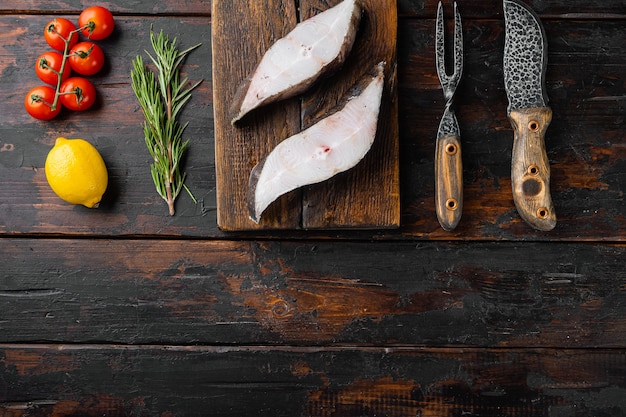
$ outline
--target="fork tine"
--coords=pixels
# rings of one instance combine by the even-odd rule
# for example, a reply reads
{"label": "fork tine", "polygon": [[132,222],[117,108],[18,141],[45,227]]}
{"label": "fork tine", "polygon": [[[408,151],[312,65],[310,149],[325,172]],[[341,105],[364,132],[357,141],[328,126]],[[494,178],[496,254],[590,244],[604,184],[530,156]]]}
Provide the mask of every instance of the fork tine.
{"label": "fork tine", "polygon": [[435,46],[436,58],[436,63],[437,73],[441,83],[444,85],[444,80],[447,79],[447,76],[445,64],[445,31],[443,15],[443,8],[441,0],[438,4],[436,26]]}
{"label": "fork tine", "polygon": [[454,60],[453,73],[449,75],[446,70],[445,55],[445,27],[442,2],[440,1],[438,5],[436,27],[436,65],[437,71],[446,99],[450,100],[453,96],[462,74],[463,66],[463,41],[462,24],[456,1],[454,4],[454,27],[453,54]]}
{"label": "fork tine", "polygon": [[457,4],[455,1],[454,5],[455,23],[454,46],[454,74],[457,79],[460,79],[463,71],[463,35],[462,24],[460,14],[458,10]]}

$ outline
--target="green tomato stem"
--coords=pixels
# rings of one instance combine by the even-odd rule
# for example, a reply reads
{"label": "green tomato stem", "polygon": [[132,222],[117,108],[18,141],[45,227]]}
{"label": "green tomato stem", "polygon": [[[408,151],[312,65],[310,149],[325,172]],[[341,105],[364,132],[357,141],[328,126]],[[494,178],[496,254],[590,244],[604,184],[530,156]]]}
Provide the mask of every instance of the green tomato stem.
{"label": "green tomato stem", "polygon": [[61,35],[57,33],[62,40],[63,40],[65,45],[62,60],[61,66],[58,72],[57,83],[55,93],[55,97],[53,102],[50,106],[53,111],[56,110],[61,92],[61,88],[63,76],[67,60],[71,56],[70,51],[70,41],[75,34],[79,34],[82,30],[88,28],[89,24],[75,30],[71,31],[67,39]]}

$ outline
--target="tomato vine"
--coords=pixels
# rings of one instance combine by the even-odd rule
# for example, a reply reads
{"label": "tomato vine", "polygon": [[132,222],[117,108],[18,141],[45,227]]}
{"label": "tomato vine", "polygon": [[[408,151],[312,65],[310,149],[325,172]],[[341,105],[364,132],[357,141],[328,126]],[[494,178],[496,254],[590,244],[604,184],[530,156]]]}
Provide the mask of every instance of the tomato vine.
{"label": "tomato vine", "polygon": [[[29,91],[24,102],[27,111],[32,117],[42,120],[48,120],[56,116],[64,105],[71,110],[87,110],[95,101],[95,89],[89,80],[82,77],[68,78],[72,70],[82,75],[92,75],[96,73],[104,66],[104,55],[101,48],[90,40],[100,40],[110,36],[114,28],[114,18],[109,10],[100,6],[92,6],[83,10],[78,19],[79,27],[75,26],[72,22],[64,18],[56,18],[47,23],[44,29],[44,36],[47,42],[55,51],[40,55],[36,64],[36,73],[42,81],[55,87],[52,100],[48,90],[37,87]],[[77,43],[81,34],[87,37],[88,41]],[[56,56],[61,53],[60,66]],[[67,96],[74,95],[74,101]],[[47,94],[40,94],[43,90]]]}

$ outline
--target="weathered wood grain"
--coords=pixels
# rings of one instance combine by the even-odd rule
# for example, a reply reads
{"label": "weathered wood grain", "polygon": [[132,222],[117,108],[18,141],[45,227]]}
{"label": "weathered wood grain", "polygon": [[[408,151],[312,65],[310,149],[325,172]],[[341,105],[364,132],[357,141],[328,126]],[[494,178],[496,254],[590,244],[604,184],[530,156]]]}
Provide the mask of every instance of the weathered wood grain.
{"label": "weathered wood grain", "polygon": [[[548,2],[540,0],[529,0],[525,2],[543,18],[548,17],[561,19],[576,18],[592,18],[596,19],[609,18],[623,18],[624,10],[624,4],[619,0],[599,1],[569,0],[552,0]],[[467,0],[457,0],[460,10],[464,16],[474,19],[502,19],[502,1],[481,0],[477,1]],[[398,9],[401,17],[435,18],[438,2],[428,1],[398,0]],[[445,12],[452,16],[452,8]],[[452,1],[447,2],[452,5]]]}
{"label": "weathered wood grain", "polygon": [[[398,151],[397,96],[395,77],[397,13],[395,2],[362,1],[364,15],[352,50],[341,69],[307,92],[295,98],[266,106],[253,112],[233,127],[229,109],[236,91],[245,78],[253,71],[267,49],[294,28],[296,24],[339,2],[299,1],[279,1],[262,6],[244,1],[214,1],[212,18],[216,180],[217,196],[217,223],[222,230],[229,231],[280,229],[390,228],[399,226],[400,209]],[[349,88],[380,61],[385,62],[385,83],[377,137],[367,156],[356,167],[329,180],[282,196],[264,212],[258,225],[249,218],[246,196],[251,169],[279,143],[308,127],[335,108]]]}
{"label": "weathered wood grain", "polygon": [[[35,75],[34,63],[37,56],[48,49],[41,33],[50,16],[19,16],[0,16],[0,26],[7,41],[0,46],[1,65],[0,94],[6,98],[0,106],[0,172],[3,179],[0,183],[0,232],[11,234],[29,230],[35,233],[55,233],[61,229],[70,234],[185,234],[188,228],[205,227],[201,234],[217,227],[205,216],[215,208],[215,171],[213,159],[213,120],[211,98],[211,47],[209,18],[190,17],[151,19],[117,17],[117,30],[111,38],[99,42],[104,51],[107,62],[102,73],[90,78],[100,94],[95,110],[79,114],[64,111],[59,118],[49,122],[40,122],[29,117],[23,108],[23,99],[29,88],[41,84]],[[130,86],[131,61],[140,54],[147,60],[146,50],[151,51],[149,32],[151,24],[156,32],[163,29],[166,34],[178,37],[178,44],[185,48],[201,42],[202,46],[190,54],[183,67],[184,74],[192,81],[205,80],[192,94],[192,99],[183,111],[182,119],[189,122],[185,136],[190,142],[185,164],[188,187],[200,203],[195,204],[184,191],[176,203],[180,215],[173,218],[167,215],[165,204],[155,191],[150,174],[150,158],[144,142],[142,128],[143,116]],[[52,193],[46,181],[43,166],[47,154],[57,136],[82,137],[95,145],[103,156],[109,171],[110,185],[100,210],[91,211],[65,204]]]}
{"label": "weathered wood grain", "polygon": [[217,223],[223,230],[230,231],[265,228],[295,229],[299,227],[301,215],[299,190],[282,198],[266,210],[262,224],[257,225],[249,218],[246,197],[250,172],[260,159],[267,154],[282,140],[298,132],[300,128],[298,98],[289,99],[271,108],[276,111],[269,112],[264,109],[249,115],[245,124],[232,126],[229,111],[237,88],[255,67],[267,49],[294,28],[298,22],[296,5],[293,1],[277,0],[264,4],[241,1],[218,1],[212,4],[212,32],[213,97],[215,121],[215,150],[217,205]]}
{"label": "weathered wood grain", "polygon": [[[375,228],[382,229],[399,227],[400,221],[399,147],[397,84],[397,13],[395,0],[383,2],[370,0],[361,2],[364,11],[356,41],[344,66],[335,76],[323,80],[302,98],[302,117],[303,129],[310,126],[333,108],[356,82],[378,62],[385,62],[385,80],[376,139],[367,155],[356,167],[321,184],[305,188],[303,192],[303,225],[304,229],[345,228]],[[308,0],[301,1],[300,9],[303,16],[312,16],[315,11],[321,9],[325,1]]]}
{"label": "weathered wood grain", "polygon": [[536,109],[510,109],[509,116],[514,132],[514,141],[511,159],[512,171],[511,177],[513,198],[519,214],[530,226],[542,231],[550,231],[555,227],[557,220],[557,214],[554,209],[551,197],[550,186],[550,166],[545,148],[545,132],[549,126],[552,116],[552,110],[548,107]]}
{"label": "weathered wood grain", "polygon": [[463,203],[463,175],[461,138],[455,134],[446,134],[437,138],[434,162],[435,166],[435,206],[438,220],[443,229],[447,231],[451,231],[455,228],[462,217]]}
{"label": "weathered wood grain", "polygon": [[6,385],[0,393],[0,414],[6,417],[78,415],[85,416],[125,416],[129,415],[170,416],[242,416],[328,417],[335,416],[430,416],[434,417],[479,416],[537,417],[568,415],[619,415],[624,409],[626,355],[619,351],[533,349],[529,350],[382,348],[296,348],[282,349],[258,347],[145,347],[60,345],[20,346],[0,346],[0,378]]}
{"label": "weathered wood grain", "polygon": [[[559,18],[623,18],[624,10],[624,3],[620,0],[589,1],[585,0],[553,0],[549,2],[538,0],[529,0],[528,4],[539,13],[544,16]],[[109,8],[114,13],[120,15],[135,14],[156,16],[161,15],[210,15],[212,1],[202,0],[185,0],[184,4],[171,0],[164,0],[156,2],[150,2],[138,0],[110,0],[98,3]],[[53,2],[43,2],[36,0],[5,0],[0,5],[0,10],[4,13],[17,13],[24,12],[40,14],[55,14],[61,12],[65,12],[77,14],[87,6],[83,0],[57,0]],[[502,18],[501,5],[500,1],[486,0],[456,0],[467,18],[487,19]],[[435,18],[437,2],[430,1],[398,0],[398,12],[402,17],[415,18]]]}
{"label": "weathered wood grain", "polygon": [[[206,237],[237,237],[217,230],[216,209],[210,22],[208,18],[168,17],[150,19],[119,16],[116,35],[102,44],[109,62],[104,73],[92,78],[102,98],[95,111],[79,115],[67,114],[52,122],[36,122],[22,111],[23,88],[38,83],[31,64],[46,47],[40,33],[47,16],[0,16],[0,26],[6,39],[16,39],[0,46],[1,93],[5,99],[0,106],[0,234],[53,234],[110,236],[143,235]],[[457,112],[463,136],[465,201],[463,219],[453,233],[443,232],[436,219],[434,200],[434,147],[437,123],[444,105],[434,66],[434,20],[402,19],[399,24],[398,71],[402,220],[400,231],[332,233],[339,238],[410,238],[472,240],[506,239],[511,240],[622,240],[626,224],[626,215],[622,197],[625,171],[623,75],[626,67],[626,37],[621,20],[555,20],[546,25],[549,42],[548,86],[554,117],[545,139],[552,170],[552,194],[559,217],[558,227],[550,233],[537,233],[522,222],[514,209],[510,181],[510,156],[513,133],[506,116],[506,99],[502,81],[503,22],[465,19],[465,78],[458,93]],[[183,116],[190,122],[187,132],[190,148],[186,162],[189,187],[199,201],[196,205],[184,192],[177,203],[177,216],[170,218],[151,184],[148,156],[140,127],[142,117],[129,85],[130,60],[148,48],[149,25],[179,36],[181,46],[203,41],[203,46],[191,54],[184,68],[191,80],[206,80],[195,92]],[[48,188],[43,171],[45,156],[57,135],[88,138],[99,148],[108,166],[112,183],[100,210],[95,212],[63,204]],[[311,233],[294,235],[308,238]]]}
{"label": "weathered wood grain", "polygon": [[[460,87],[456,111],[462,128],[465,200],[463,220],[453,233],[441,231],[434,209],[434,143],[443,101],[434,66],[434,20],[437,1],[398,0],[398,92],[402,226],[397,231],[226,233],[217,229],[210,1],[106,1],[118,18],[114,37],[102,42],[108,61],[105,72],[93,78],[101,98],[95,111],[41,123],[28,118],[21,106],[26,87],[37,83],[32,65],[37,55],[47,49],[40,31],[52,15],[75,18],[85,3],[74,0],[43,2],[11,0],[0,3],[0,284],[0,416],[206,416],[400,416],[616,416],[625,414],[626,273],[624,267],[626,218],[623,197],[626,171],[624,108],[626,59],[624,0],[527,0],[544,20],[549,42],[548,90],[554,115],[546,139],[559,225],[550,233],[533,232],[516,216],[510,189],[510,155],[513,133],[508,122],[501,67],[504,39],[500,0],[458,0],[465,27],[465,81]],[[128,83],[131,60],[148,48],[149,26],[178,36],[182,46],[204,43],[187,61],[184,70],[191,80],[205,79],[184,112],[191,149],[185,162],[189,186],[199,203],[182,194],[173,219],[152,187],[140,123],[143,119]],[[112,184],[101,209],[93,211],[60,203],[45,183],[44,158],[57,135],[90,139],[106,158]]]}
{"label": "weathered wood grain", "polygon": [[[126,15],[131,14],[156,16],[163,15],[174,15],[189,16],[198,15],[209,16],[211,9],[211,0],[186,0],[182,3],[174,0],[151,1],[133,0],[108,0],[99,2],[97,4],[108,8],[115,15]],[[0,3],[0,10],[4,13],[55,14],[64,13],[72,13],[77,15],[85,8],[94,5],[94,4],[79,0],[59,0],[42,2],[35,0],[8,0]]]}
{"label": "weathered wood grain", "polygon": [[395,344],[480,346],[607,347],[623,348],[626,337],[626,308],[623,302],[626,278],[623,266],[626,249],[623,245],[531,243],[482,243],[466,244],[373,242],[369,243],[326,242],[196,241],[53,239],[0,239],[3,269],[0,281],[0,343],[55,341],[125,343],[318,345],[363,343],[377,345]]}
{"label": "weathered wood grain", "polygon": [[[549,233],[534,233],[517,215],[512,199],[510,177],[513,132],[506,118],[507,101],[502,80],[503,23],[465,20],[465,62],[464,79],[457,93],[455,110],[460,124],[464,157],[464,208],[463,219],[453,233],[443,233],[437,223],[433,194],[434,150],[438,116],[445,104],[438,85],[434,63],[433,21],[409,21],[400,27],[399,51],[419,45],[420,52],[399,54],[400,108],[407,111],[400,111],[401,151],[401,179],[403,198],[403,233],[432,238],[446,237],[463,239],[492,236],[498,239],[540,239],[593,240],[592,235],[609,240],[621,240],[626,207],[622,202],[624,175],[624,100],[623,63],[625,36],[622,21],[555,21],[546,25],[549,52],[547,78],[548,95],[553,112],[553,120],[546,134],[546,145],[551,166],[552,197],[560,220],[558,226]],[[599,30],[603,32],[609,42],[595,38]],[[599,42],[606,46],[598,49]]]}

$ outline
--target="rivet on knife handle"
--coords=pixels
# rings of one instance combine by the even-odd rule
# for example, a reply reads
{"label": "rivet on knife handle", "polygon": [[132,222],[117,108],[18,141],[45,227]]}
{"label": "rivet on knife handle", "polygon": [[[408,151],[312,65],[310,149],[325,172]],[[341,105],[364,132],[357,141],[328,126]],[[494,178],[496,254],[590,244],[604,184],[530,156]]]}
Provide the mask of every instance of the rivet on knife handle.
{"label": "rivet on knife handle", "polygon": [[447,231],[453,230],[458,224],[462,215],[463,201],[463,184],[460,130],[452,106],[454,95],[462,75],[463,65],[463,46],[462,25],[456,2],[454,4],[454,72],[449,76],[446,71],[445,58],[445,44],[444,40],[445,32],[442,3],[439,2],[437,14],[435,51],[437,72],[443,91],[446,102],[445,110],[440,123],[437,135],[435,163],[435,201],[437,217],[442,228]]}
{"label": "rivet on knife handle", "polygon": [[545,132],[552,118],[552,110],[548,107],[511,110],[509,117],[515,133],[512,156],[512,166],[511,173],[514,202],[521,217],[534,228],[544,231],[552,230],[556,224],[556,216],[550,192],[550,167],[545,148]]}

